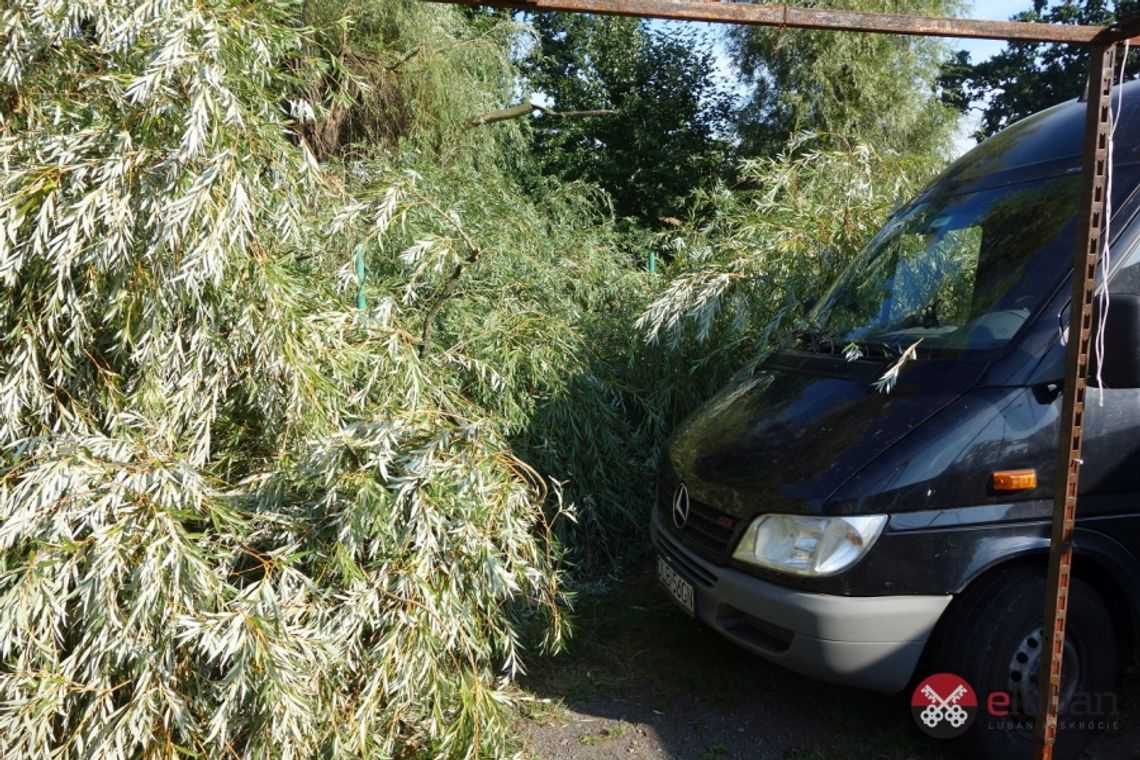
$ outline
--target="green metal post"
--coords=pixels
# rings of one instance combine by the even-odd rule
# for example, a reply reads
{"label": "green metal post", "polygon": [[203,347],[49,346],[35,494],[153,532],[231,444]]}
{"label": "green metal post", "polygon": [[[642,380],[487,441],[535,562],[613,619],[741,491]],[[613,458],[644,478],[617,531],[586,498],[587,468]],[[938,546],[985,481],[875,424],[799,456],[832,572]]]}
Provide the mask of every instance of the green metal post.
{"label": "green metal post", "polygon": [[357,300],[357,308],[362,311],[366,310],[365,283],[365,265],[363,253],[363,246],[358,244],[354,251],[355,270],[358,283]]}

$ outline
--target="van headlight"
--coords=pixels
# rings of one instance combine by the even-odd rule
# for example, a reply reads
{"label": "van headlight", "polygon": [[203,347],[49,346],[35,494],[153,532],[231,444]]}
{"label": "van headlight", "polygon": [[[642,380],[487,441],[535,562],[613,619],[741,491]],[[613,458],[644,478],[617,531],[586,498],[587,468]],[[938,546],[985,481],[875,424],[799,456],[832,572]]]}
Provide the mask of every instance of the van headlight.
{"label": "van headlight", "polygon": [[734,559],[769,569],[801,575],[820,576],[836,574],[848,568],[869,550],[881,533],[887,521],[887,515],[832,517],[822,517],[770,514],[757,517],[747,529],[733,555]]}

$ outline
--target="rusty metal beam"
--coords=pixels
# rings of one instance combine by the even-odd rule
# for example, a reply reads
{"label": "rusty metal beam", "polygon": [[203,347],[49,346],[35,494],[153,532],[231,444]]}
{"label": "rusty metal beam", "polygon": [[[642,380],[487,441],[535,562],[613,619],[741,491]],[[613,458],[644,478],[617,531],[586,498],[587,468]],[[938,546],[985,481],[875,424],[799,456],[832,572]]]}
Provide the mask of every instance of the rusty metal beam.
{"label": "rusty metal beam", "polygon": [[1115,45],[1093,48],[1091,55],[1084,153],[1083,184],[1079,212],[1084,223],[1080,225],[1074,260],[1064,391],[1058,452],[1048,576],[1044,615],[1044,645],[1037,685],[1045,692],[1039,701],[1036,724],[1039,759],[1051,760],[1057,729],[1063,654],[1071,573],[1073,532],[1076,515],[1083,435],[1083,416],[1089,366],[1096,266],[1104,245],[1105,210],[1109,164],[1109,144]]}
{"label": "rusty metal beam", "polygon": [[783,28],[869,32],[895,34],[1095,45],[1131,37],[1137,33],[1111,27],[1033,23],[875,13],[709,0],[430,0],[465,5],[480,5],[538,11],[554,11],[754,25]]}

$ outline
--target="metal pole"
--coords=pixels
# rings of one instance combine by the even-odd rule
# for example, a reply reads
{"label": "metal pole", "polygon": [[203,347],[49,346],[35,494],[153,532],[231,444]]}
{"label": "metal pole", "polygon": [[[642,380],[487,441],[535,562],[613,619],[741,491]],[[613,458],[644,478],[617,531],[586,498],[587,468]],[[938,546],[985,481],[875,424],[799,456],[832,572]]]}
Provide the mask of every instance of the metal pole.
{"label": "metal pole", "polygon": [[354,262],[358,285],[357,296],[357,308],[361,311],[366,311],[365,271],[364,248],[362,244],[358,244],[354,251]]}
{"label": "metal pole", "polygon": [[1080,208],[1082,214],[1074,260],[1066,366],[1048,575],[1044,615],[1044,653],[1038,678],[1039,700],[1036,725],[1039,759],[1051,760],[1057,731],[1062,665],[1072,557],[1072,536],[1076,513],[1083,433],[1083,416],[1088,374],[1096,266],[1104,244],[1103,234],[1109,160],[1108,146],[1111,127],[1111,98],[1116,45],[1093,48],[1091,54],[1084,153],[1084,177]]}

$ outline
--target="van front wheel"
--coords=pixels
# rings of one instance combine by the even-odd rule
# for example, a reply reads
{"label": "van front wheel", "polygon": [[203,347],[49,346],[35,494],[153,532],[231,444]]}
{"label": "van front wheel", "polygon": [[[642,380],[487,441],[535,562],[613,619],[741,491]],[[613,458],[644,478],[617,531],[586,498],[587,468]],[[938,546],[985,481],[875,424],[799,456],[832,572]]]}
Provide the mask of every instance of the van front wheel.
{"label": "van front wheel", "polygon": [[[971,684],[978,696],[979,714],[963,738],[973,758],[1034,758],[1036,716],[1039,694],[1037,673],[1043,654],[1042,618],[1045,594],[1045,571],[1027,567],[1013,567],[997,570],[974,584],[955,601],[931,643],[930,673],[945,672],[959,675]],[[1116,702],[1113,692],[1116,663],[1116,646],[1112,619],[1096,591],[1082,581],[1072,579],[1062,668],[1061,725],[1053,755],[1059,759],[1079,757],[1083,748],[1115,718]]]}

